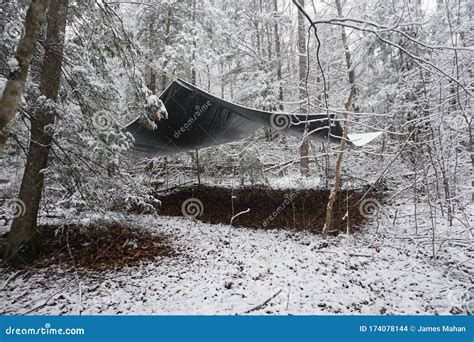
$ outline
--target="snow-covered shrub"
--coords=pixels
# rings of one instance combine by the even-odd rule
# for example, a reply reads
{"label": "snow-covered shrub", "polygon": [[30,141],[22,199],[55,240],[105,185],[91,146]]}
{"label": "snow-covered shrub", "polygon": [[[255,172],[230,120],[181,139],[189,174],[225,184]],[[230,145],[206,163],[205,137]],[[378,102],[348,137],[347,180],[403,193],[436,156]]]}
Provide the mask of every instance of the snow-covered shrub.
{"label": "snow-covered shrub", "polygon": [[[70,63],[66,63],[59,103],[56,107],[57,119],[54,129],[54,144],[49,167],[44,171],[47,183],[47,208],[70,208],[74,210],[128,210],[132,207],[140,207],[143,212],[153,212],[157,202],[149,193],[151,189],[142,177],[135,176],[133,162],[129,161],[134,137],[123,129],[131,118],[139,116],[145,117],[152,122],[160,117],[165,118],[167,114],[160,100],[146,89],[143,77],[136,70],[132,60],[138,57],[128,39],[127,33],[113,19],[113,13],[104,16],[104,12],[76,3],[77,17],[75,22],[81,35],[71,34],[66,41],[65,55]],[[125,88],[133,92],[134,98],[133,102],[123,94]]]}

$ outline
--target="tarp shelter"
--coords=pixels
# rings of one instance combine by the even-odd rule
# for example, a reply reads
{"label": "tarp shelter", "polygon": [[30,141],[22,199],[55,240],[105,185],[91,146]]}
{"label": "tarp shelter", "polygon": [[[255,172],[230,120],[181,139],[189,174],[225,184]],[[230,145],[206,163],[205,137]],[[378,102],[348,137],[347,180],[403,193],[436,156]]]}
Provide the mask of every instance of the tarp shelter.
{"label": "tarp shelter", "polygon": [[240,140],[249,136],[261,127],[266,127],[291,134],[298,137],[302,137],[306,123],[310,139],[327,140],[329,133],[329,139],[334,142],[339,142],[343,132],[341,125],[332,116],[329,121],[327,115],[303,114],[286,114],[263,111],[237,105],[214,96],[182,80],[174,80],[159,97],[168,111],[168,119],[159,121],[156,129],[149,129],[142,124],[139,118],[125,128],[135,137],[134,149],[151,156],[165,155],[213,146]]}

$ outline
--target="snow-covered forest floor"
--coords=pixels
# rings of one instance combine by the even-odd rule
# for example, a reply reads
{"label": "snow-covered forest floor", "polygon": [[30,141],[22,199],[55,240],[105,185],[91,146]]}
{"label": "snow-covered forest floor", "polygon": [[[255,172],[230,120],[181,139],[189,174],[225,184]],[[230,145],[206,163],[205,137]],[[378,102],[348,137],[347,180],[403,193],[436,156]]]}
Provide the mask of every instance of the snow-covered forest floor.
{"label": "snow-covered forest floor", "polygon": [[[110,213],[107,219],[145,228],[168,235],[177,256],[160,257],[153,261],[115,271],[92,271],[57,266],[19,271],[2,268],[1,314],[261,314],[461,314],[472,313],[472,276],[474,272],[472,236],[469,230],[460,223],[448,228],[444,219],[438,220],[434,242],[429,217],[418,219],[418,235],[413,232],[413,205],[399,202],[381,211],[359,234],[333,236],[326,242],[318,235],[305,231],[263,230],[206,224],[187,218],[177,218],[148,215],[121,215]],[[472,223],[472,203],[465,208],[466,218]],[[89,223],[97,218],[97,213],[83,217],[83,223]],[[420,213],[429,210],[421,205]],[[433,248],[437,257],[432,258]]]}
{"label": "snow-covered forest floor", "polygon": [[[412,180],[403,181],[403,174],[410,172],[397,160],[385,174],[386,191],[377,213],[369,213],[367,221],[355,233],[330,236],[326,242],[319,234],[307,230],[263,229],[231,227],[227,224],[207,224],[191,218],[109,211],[86,210],[56,211],[46,210],[57,205],[47,206],[40,216],[40,224],[60,227],[66,224],[83,225],[117,223],[126,227],[134,227],[165,235],[174,254],[141,261],[138,265],[100,271],[70,264],[38,265],[20,270],[4,267],[0,268],[2,283],[0,288],[1,314],[210,314],[261,314],[284,315],[327,314],[466,314],[474,312],[472,277],[474,273],[474,249],[472,233],[473,207],[469,192],[460,192],[452,227],[438,207],[430,208],[426,195],[419,194],[415,215],[414,194],[408,190]],[[176,157],[175,169],[166,174],[143,173],[142,177],[150,177],[149,183],[159,183],[161,189],[196,182],[194,171],[184,167],[190,164],[186,156]],[[359,178],[344,181],[345,187],[358,188],[374,182],[378,174],[371,163],[360,163],[355,151],[349,151],[344,166]],[[271,189],[324,189],[325,185],[320,176],[302,178],[289,169],[287,175],[268,177]],[[5,167],[1,176],[11,181],[0,186],[5,193],[14,193],[19,182],[15,175],[21,173],[21,165],[1,159]],[[206,184],[236,189],[240,187],[240,177],[217,172],[212,175],[202,176]],[[469,162],[463,160],[458,175],[461,185],[469,176]],[[283,152],[265,145],[277,159],[284,160]],[[207,171],[211,172],[213,163],[207,163]],[[0,229],[6,231],[9,227],[0,223]]]}

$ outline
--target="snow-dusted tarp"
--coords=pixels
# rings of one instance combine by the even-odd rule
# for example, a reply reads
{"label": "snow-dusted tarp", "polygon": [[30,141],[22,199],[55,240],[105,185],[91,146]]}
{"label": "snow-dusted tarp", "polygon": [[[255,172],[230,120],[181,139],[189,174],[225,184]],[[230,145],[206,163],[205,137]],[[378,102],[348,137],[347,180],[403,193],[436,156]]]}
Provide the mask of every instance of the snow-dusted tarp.
{"label": "snow-dusted tarp", "polygon": [[341,125],[332,116],[329,121],[327,115],[285,114],[264,111],[243,107],[216,97],[182,80],[176,80],[159,96],[168,111],[168,119],[157,122],[157,127],[153,130],[145,127],[138,118],[125,128],[135,137],[134,149],[150,155],[165,155],[218,145],[240,140],[247,137],[260,128],[266,127],[301,137],[307,125],[310,140],[327,140],[329,134],[329,139],[334,142],[339,142],[343,133]]}

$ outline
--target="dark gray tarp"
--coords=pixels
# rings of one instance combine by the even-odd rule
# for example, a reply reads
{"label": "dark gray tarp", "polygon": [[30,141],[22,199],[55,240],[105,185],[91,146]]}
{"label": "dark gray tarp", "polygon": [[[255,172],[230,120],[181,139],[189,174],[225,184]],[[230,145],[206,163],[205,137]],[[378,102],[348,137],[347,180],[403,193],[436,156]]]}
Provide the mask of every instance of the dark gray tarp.
{"label": "dark gray tarp", "polygon": [[291,134],[298,137],[302,137],[307,122],[310,140],[326,140],[330,132],[330,141],[339,142],[343,133],[341,125],[332,116],[329,124],[327,115],[283,114],[251,109],[228,102],[212,95],[182,80],[176,80],[159,96],[168,111],[168,119],[157,122],[157,128],[152,130],[143,126],[139,118],[125,128],[135,137],[134,149],[149,155],[165,155],[218,145],[240,140],[247,137],[260,128],[265,127]]}

